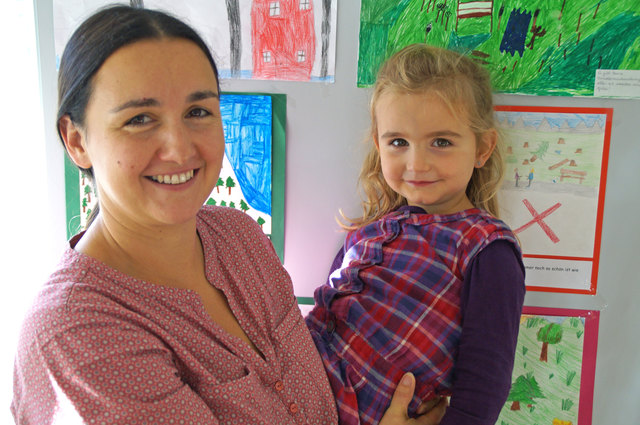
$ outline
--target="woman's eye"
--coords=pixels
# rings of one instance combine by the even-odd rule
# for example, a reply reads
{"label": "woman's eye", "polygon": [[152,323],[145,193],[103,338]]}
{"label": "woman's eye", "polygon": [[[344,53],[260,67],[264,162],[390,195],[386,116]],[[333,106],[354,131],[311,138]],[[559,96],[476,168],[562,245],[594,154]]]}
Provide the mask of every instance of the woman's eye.
{"label": "woman's eye", "polygon": [[451,143],[449,140],[445,139],[436,139],[435,141],[434,139],[433,146],[436,147],[446,147],[451,145]]}
{"label": "woman's eye", "polygon": [[404,139],[395,139],[390,142],[391,147],[392,146],[397,147],[401,147],[408,146],[408,142]]}
{"label": "woman's eye", "polygon": [[211,115],[208,111],[202,108],[195,108],[191,110],[190,110],[188,114],[189,117],[203,118],[204,117]]}
{"label": "woman's eye", "polygon": [[126,125],[131,125],[135,126],[142,125],[149,123],[151,120],[151,118],[145,115],[138,115],[134,117],[127,121]]}

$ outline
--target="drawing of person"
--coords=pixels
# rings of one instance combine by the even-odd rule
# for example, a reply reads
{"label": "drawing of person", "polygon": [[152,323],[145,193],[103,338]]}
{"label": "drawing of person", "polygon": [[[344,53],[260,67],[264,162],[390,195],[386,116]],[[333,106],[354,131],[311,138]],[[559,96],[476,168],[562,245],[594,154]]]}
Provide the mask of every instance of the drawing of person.
{"label": "drawing of person", "polygon": [[520,176],[517,168],[514,169],[515,175],[514,174],[515,182],[515,187],[518,187],[518,184]]}
{"label": "drawing of person", "polygon": [[531,168],[528,177],[528,187],[530,187],[533,179],[534,177],[534,168]]}

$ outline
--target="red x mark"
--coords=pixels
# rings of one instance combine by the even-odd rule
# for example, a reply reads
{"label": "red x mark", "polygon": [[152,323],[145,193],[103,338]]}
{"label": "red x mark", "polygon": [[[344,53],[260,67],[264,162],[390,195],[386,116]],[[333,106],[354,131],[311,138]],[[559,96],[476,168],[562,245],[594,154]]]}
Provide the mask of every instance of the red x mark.
{"label": "red x mark", "polygon": [[561,206],[561,204],[557,203],[553,206],[540,214],[536,211],[528,200],[524,198],[523,202],[528,210],[532,215],[533,219],[527,223],[515,230],[514,231],[516,234],[524,230],[529,227],[535,223],[537,223],[547,235],[553,243],[559,242],[559,239],[549,226],[542,220],[547,217]]}

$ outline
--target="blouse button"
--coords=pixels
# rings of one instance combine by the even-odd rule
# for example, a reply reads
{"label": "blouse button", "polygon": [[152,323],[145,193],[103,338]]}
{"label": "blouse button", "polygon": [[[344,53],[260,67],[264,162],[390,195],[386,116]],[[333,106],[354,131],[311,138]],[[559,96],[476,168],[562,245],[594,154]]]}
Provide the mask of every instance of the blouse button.
{"label": "blouse button", "polygon": [[291,403],[289,406],[289,410],[292,414],[296,414],[297,413],[299,409],[297,404],[295,403]]}
{"label": "blouse button", "polygon": [[275,390],[279,392],[281,392],[284,388],[284,383],[283,385],[282,381],[277,381],[274,386]]}

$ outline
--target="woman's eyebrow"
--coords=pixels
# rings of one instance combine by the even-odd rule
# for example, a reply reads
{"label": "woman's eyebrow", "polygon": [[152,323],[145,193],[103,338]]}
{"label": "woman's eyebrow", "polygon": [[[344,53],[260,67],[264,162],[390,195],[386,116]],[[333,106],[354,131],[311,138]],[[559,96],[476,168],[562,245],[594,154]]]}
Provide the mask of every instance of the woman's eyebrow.
{"label": "woman's eyebrow", "polygon": [[[141,98],[139,99],[134,99],[126,102],[116,107],[111,110],[112,113],[116,113],[129,108],[135,108],[153,106],[159,106],[160,102],[153,98]],[[194,92],[187,96],[186,101],[189,102],[195,102],[201,100],[212,98],[219,98],[218,93],[210,90],[203,90]]]}
{"label": "woman's eyebrow", "polygon": [[213,98],[218,98],[219,100],[219,96],[216,92],[209,90],[205,90],[201,91],[197,91],[187,96],[187,102],[193,102],[206,99]]}
{"label": "woman's eyebrow", "polygon": [[142,98],[140,99],[134,99],[126,102],[118,106],[111,110],[112,113],[116,113],[129,108],[134,108],[152,106],[158,106],[159,102],[153,98]]}

